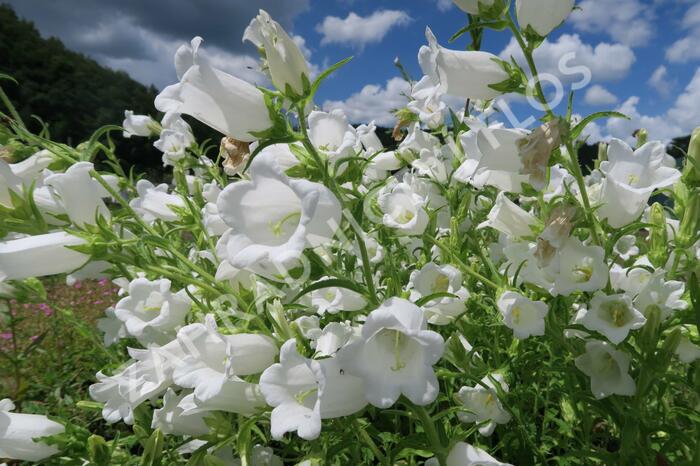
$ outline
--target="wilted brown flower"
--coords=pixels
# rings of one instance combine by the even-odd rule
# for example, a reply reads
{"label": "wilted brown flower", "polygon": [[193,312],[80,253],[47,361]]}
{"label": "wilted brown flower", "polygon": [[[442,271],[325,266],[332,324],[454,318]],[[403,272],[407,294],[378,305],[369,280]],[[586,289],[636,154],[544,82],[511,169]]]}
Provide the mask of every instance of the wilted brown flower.
{"label": "wilted brown flower", "polygon": [[538,189],[542,189],[546,180],[546,171],[551,154],[555,149],[561,145],[561,131],[562,125],[560,119],[554,119],[544,124],[537,128],[528,135],[519,140],[517,143],[521,160],[521,168],[520,173],[524,175],[529,175],[531,184]]}
{"label": "wilted brown flower", "polygon": [[240,141],[230,137],[223,137],[221,141],[221,151],[224,156],[223,167],[226,174],[232,176],[241,172],[245,167],[250,156],[250,148],[248,142]]}

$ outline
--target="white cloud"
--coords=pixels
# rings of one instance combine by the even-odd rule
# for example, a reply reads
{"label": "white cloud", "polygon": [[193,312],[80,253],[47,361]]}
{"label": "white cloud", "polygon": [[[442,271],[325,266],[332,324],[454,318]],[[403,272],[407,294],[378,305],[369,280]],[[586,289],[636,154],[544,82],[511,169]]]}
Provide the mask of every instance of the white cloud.
{"label": "white cloud", "polygon": [[602,86],[600,85],[594,85],[587,89],[584,99],[587,104],[596,106],[609,105],[614,104],[618,102],[618,98],[613,94]]}
{"label": "white cloud", "polygon": [[629,116],[631,120],[613,119],[607,120],[606,127],[609,136],[617,137],[629,141],[633,140],[632,134],[636,129],[645,128],[649,133],[649,138],[667,141],[673,138],[689,134],[700,121],[700,108],[697,104],[700,100],[700,69],[697,69],[695,74],[681,95],[679,95],[672,107],[664,113],[659,115],[643,115],[638,108],[640,100],[638,96],[632,96],[622,103],[617,110]]}
{"label": "white cloud", "polygon": [[[594,47],[583,42],[578,34],[563,34],[556,41],[552,42],[547,38],[535,52],[535,60],[540,73],[549,73],[555,75],[564,82],[580,82],[582,78],[581,71],[571,69],[577,67],[585,67],[590,72],[594,81],[608,81],[619,80],[625,77],[636,60],[635,54],[629,46],[620,44],[599,43]],[[500,53],[500,57],[508,61],[511,55],[527,70],[527,66],[521,50],[514,37],[504,50]]]}
{"label": "white cloud", "polygon": [[349,13],[345,19],[333,16],[326,16],[322,22],[315,27],[322,36],[321,45],[336,43],[353,47],[363,48],[366,44],[380,42],[393,27],[408,24],[412,19],[406,12],[398,10],[379,10],[366,17],[362,17],[353,12]]}
{"label": "white cloud", "polygon": [[660,65],[652,74],[649,80],[648,79],[648,84],[655,89],[656,89],[659,94],[666,96],[670,94],[672,88],[674,87],[675,83],[668,75],[668,71],[665,65]]}
{"label": "white cloud", "polygon": [[676,41],[666,49],[666,59],[673,63],[687,63],[691,61],[700,59],[700,2],[689,8],[682,21],[682,27],[689,31],[687,36]]}
{"label": "white cloud", "polygon": [[439,11],[447,11],[452,8],[453,4],[453,0],[437,0],[437,7]]}
{"label": "white cloud", "polygon": [[373,120],[379,125],[388,127],[393,126],[395,119],[390,110],[403,107],[408,103],[404,94],[410,93],[410,85],[403,79],[396,77],[388,80],[384,86],[372,84],[364,86],[361,91],[353,94],[345,100],[339,101],[326,100],[323,104],[323,109],[327,111],[335,109],[342,109],[353,123],[366,123]]}
{"label": "white cloud", "polygon": [[606,33],[614,40],[633,47],[647,45],[654,34],[653,21],[653,9],[638,0],[584,0],[576,4],[581,10],[576,10],[571,14],[570,19],[575,29],[583,32],[596,33]]}

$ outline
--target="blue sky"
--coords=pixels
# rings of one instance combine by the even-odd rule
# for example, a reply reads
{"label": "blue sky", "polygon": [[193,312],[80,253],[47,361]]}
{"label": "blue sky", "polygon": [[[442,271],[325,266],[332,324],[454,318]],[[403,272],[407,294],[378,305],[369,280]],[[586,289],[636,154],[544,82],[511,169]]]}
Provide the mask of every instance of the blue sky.
{"label": "blue sky", "polygon": [[[416,59],[419,47],[425,43],[424,28],[430,26],[443,46],[462,50],[467,44],[467,37],[449,45],[446,40],[466,22],[466,15],[448,0],[177,0],[140,2],[136,0],[64,0],[48,3],[37,0],[9,0],[21,16],[34,21],[43,35],[59,36],[69,47],[87,54],[107,66],[124,70],[140,81],[162,87],[173,81],[172,53],[177,46],[197,33],[205,39],[205,47],[220,68],[261,84],[265,79],[252,70],[257,64],[254,48],[239,42],[246,24],[259,7],[265,8],[289,30],[303,46],[314,68],[318,70],[352,54],[355,58],[323,86],[316,102],[324,108],[343,108],[354,122],[375,119],[386,126],[392,123],[388,111],[406,101],[400,95],[406,88],[392,62],[397,55],[415,79],[421,75]],[[566,24],[552,33],[537,56],[540,69],[562,77],[567,91],[571,82],[557,70],[558,59],[567,53],[574,53],[569,65],[584,65],[592,71],[592,83],[577,92],[576,113],[584,114],[606,109],[620,109],[633,117],[633,121],[601,122],[589,129],[593,140],[613,136],[626,138],[639,126],[649,127],[652,136],[663,139],[686,134],[700,123],[700,4],[695,0],[577,0],[578,11],[573,12]],[[515,49],[508,32],[487,32],[482,48],[506,59]],[[526,105],[508,99],[520,118],[532,113]]]}

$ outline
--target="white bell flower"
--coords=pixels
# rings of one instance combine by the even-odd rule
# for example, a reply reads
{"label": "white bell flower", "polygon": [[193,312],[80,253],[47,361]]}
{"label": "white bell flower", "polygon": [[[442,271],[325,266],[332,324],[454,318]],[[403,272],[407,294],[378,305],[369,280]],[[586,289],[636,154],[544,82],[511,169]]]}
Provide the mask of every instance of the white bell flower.
{"label": "white bell flower", "polygon": [[515,337],[522,340],[532,336],[540,336],[545,334],[545,317],[547,316],[549,309],[546,303],[539,301],[534,301],[514,291],[505,291],[499,298],[497,304],[499,311],[503,317],[505,326],[512,329]]}
{"label": "white bell flower", "polygon": [[460,315],[466,311],[465,303],[469,296],[468,291],[462,285],[463,281],[461,271],[450,265],[444,265],[440,266],[433,262],[429,262],[420,269],[412,272],[409,280],[410,300],[415,302],[422,298],[439,293],[450,293],[455,297],[440,297],[429,301],[421,306],[430,324],[439,325],[446,325],[453,321]]}
{"label": "white bell flower", "polygon": [[94,225],[96,220],[96,216],[100,215],[106,219],[110,219],[110,212],[102,200],[104,189],[89,173],[95,168],[91,162],[79,162],[72,165],[63,173],[57,173],[47,177],[44,182],[53,189],[59,198],[71,221],[77,226]]}
{"label": "white bell flower", "polygon": [[191,306],[191,301],[183,289],[174,294],[170,288],[172,283],[166,279],[160,279],[152,281],[145,278],[137,278],[130,282],[127,296],[123,298],[116,304],[114,313],[117,318],[124,323],[127,333],[146,346],[153,343],[162,344],[171,341],[175,336],[176,330],[183,324]]}
{"label": "white bell flower", "polygon": [[336,354],[338,350],[347,344],[355,335],[355,329],[347,323],[341,322],[331,322],[321,330],[312,333],[314,338],[311,344],[315,351],[315,355],[320,356],[332,356]]}
{"label": "white bell flower", "polygon": [[335,314],[341,311],[357,311],[363,309],[367,303],[366,299],[360,294],[354,291],[340,287],[329,287],[315,290],[311,292],[311,300],[312,306],[320,316],[326,313]]}
{"label": "white bell flower", "polygon": [[308,115],[309,138],[314,147],[318,150],[327,154],[330,161],[334,161],[341,158],[354,156],[356,152],[359,152],[360,144],[356,131],[348,122],[347,118],[342,110],[337,109],[330,112],[317,111],[313,111]]}
{"label": "white bell flower", "polygon": [[555,261],[558,268],[554,287],[554,291],[558,294],[567,296],[576,291],[591,292],[599,290],[605,287],[609,278],[609,272],[605,260],[605,251],[600,246],[587,246],[575,237],[570,237],[559,250]]}
{"label": "white bell flower", "polygon": [[499,192],[495,202],[487,217],[487,220],[477,226],[478,229],[490,227],[506,235],[512,239],[516,239],[535,236],[532,228],[539,223],[537,218],[517,205],[506,196],[504,192]]}
{"label": "white bell flower", "polygon": [[412,123],[408,129],[408,133],[398,147],[396,153],[402,157],[409,160],[418,156],[422,149],[434,150],[440,146],[440,141],[433,135],[421,129],[419,123]]}
{"label": "white bell flower", "polygon": [[636,237],[633,235],[624,235],[618,239],[613,248],[613,252],[618,255],[621,260],[626,261],[635,256],[639,254],[640,250],[636,245]]}
{"label": "white bell flower", "polygon": [[[513,465],[499,461],[482,449],[473,446],[464,442],[458,442],[451,449],[446,460],[446,466],[513,466]],[[439,466],[439,461],[435,458],[430,458],[425,464],[428,466]]]}
{"label": "white bell flower", "polygon": [[9,165],[12,173],[19,178],[21,184],[26,189],[34,182],[38,185],[42,174],[54,160],[54,155],[49,151],[44,149],[35,153],[23,160]]}
{"label": "white bell flower", "polygon": [[425,199],[413,191],[410,185],[406,183],[399,183],[394,182],[388,184],[381,189],[378,195],[377,200],[380,209],[383,213],[382,222],[386,226],[395,230],[398,235],[419,235],[423,233],[429,222],[429,218],[427,213],[424,208],[425,204]]}
{"label": "white bell flower", "polygon": [[624,352],[616,350],[611,343],[593,340],[586,343],[586,352],[574,360],[577,368],[590,377],[591,390],[596,399],[601,399],[614,394],[628,396],[633,396],[636,391],[635,382],[629,374],[630,355]]}
{"label": "white bell flower", "polygon": [[18,280],[33,277],[39,277],[70,272],[84,265],[89,260],[89,256],[68,248],[68,246],[76,246],[85,244],[85,240],[81,238],[62,231],[24,237],[7,241],[0,241],[0,282],[6,280]]}
{"label": "white bell flower", "polygon": [[438,382],[432,367],[441,357],[444,349],[444,340],[438,333],[426,330],[427,322],[422,310],[409,301],[399,298],[391,298],[369,314],[362,328],[360,338],[341,349],[336,356],[339,363],[346,373],[362,378],[365,384],[365,395],[368,402],[380,408],[387,408],[395,403],[402,393],[415,405],[427,405],[436,399],[439,389]]}
{"label": "white bell flower", "polygon": [[250,133],[267,130],[273,125],[262,92],[251,84],[213,67],[210,61],[205,57],[200,49],[202,41],[201,37],[195,37],[189,45],[182,45],[175,53],[175,65],[179,83],[167,87],[155,98],[155,106],[159,111],[189,115],[229,137],[248,142],[258,139]]}
{"label": "white bell flower", "polygon": [[137,182],[136,189],[139,196],[131,200],[129,204],[132,209],[142,216],[144,221],[151,223],[158,219],[169,221],[176,221],[179,217],[171,208],[171,206],[182,208],[186,207],[184,201],[177,195],[168,193],[168,185],[164,183],[156,186],[148,180],[142,179]]}
{"label": "white bell flower", "polygon": [[105,310],[105,317],[101,318],[97,320],[97,328],[104,333],[103,340],[105,347],[108,347],[116,343],[120,340],[129,337],[124,323],[116,317],[114,307],[110,307]]}
{"label": "white bell flower", "polygon": [[136,114],[131,110],[125,110],[122,126],[124,128],[123,135],[124,138],[130,138],[134,136],[148,137],[159,132],[159,124],[148,115],[142,115]]}
{"label": "white bell flower", "polygon": [[[252,466],[284,466],[282,459],[278,456],[274,454],[274,450],[269,447],[264,447],[260,445],[255,445],[252,450],[251,455],[251,460],[248,464]],[[234,459],[230,464],[233,466],[242,466],[242,461],[239,459]]]}
{"label": "white bell flower", "polygon": [[296,266],[304,249],[317,247],[329,243],[340,225],[341,217],[340,203],[330,190],[321,184],[301,179],[291,179],[284,174],[275,159],[269,154],[260,154],[252,162],[249,169],[250,181],[241,181],[230,184],[222,191],[216,203],[222,219],[234,230],[228,242],[228,259],[233,267],[249,270],[271,278],[283,276],[289,268]]}
{"label": "white bell flower", "polygon": [[134,423],[134,411],[141,403],[161,395],[173,382],[172,375],[175,368],[181,361],[184,354],[178,342],[174,340],[166,345],[159,347],[153,347],[145,350],[129,349],[129,354],[135,360],[123,370],[111,376],[106,375],[101,372],[97,372],[98,383],[91,385],[89,391],[91,398],[104,404],[102,411],[102,415],[106,422],[111,424],[121,420],[130,425]]}
{"label": "white bell flower", "polygon": [[[479,427],[480,434],[486,436],[490,436],[494,431],[497,425],[508,423],[511,419],[511,415],[503,407],[498,397],[497,391],[494,383],[488,375],[477,384],[472,387],[464,386],[458,392],[457,397],[463,405],[471,413],[458,413],[459,419],[465,423],[482,423],[485,421],[490,421]],[[492,377],[504,392],[508,392],[509,388],[505,381],[502,374],[493,374]]]}
{"label": "white bell flower", "polygon": [[243,35],[243,41],[250,41],[259,49],[264,51],[265,62],[274,86],[284,93],[288,85],[297,95],[302,95],[304,90],[302,75],[309,81],[312,76],[304,56],[295,42],[278,22],[272,19],[266,11],[261,9],[256,17],[251,20]]}
{"label": "white bell flower", "polygon": [[432,80],[429,76],[424,76],[420,81],[413,86],[411,96],[414,99],[406,106],[410,111],[417,115],[420,121],[426,126],[431,129],[435,129],[443,123],[444,118],[444,114],[447,108],[446,104],[441,99],[442,95],[439,85]]}
{"label": "white bell flower", "polygon": [[686,326],[681,327],[682,334],[680,342],[675,353],[680,361],[686,364],[690,364],[699,359],[700,359],[700,347],[691,341],[690,336],[694,333],[695,338],[697,341],[697,327],[695,326],[686,325]]}
{"label": "white bell flower", "polygon": [[[610,269],[610,278],[613,289],[619,290],[623,291],[631,296],[637,296],[641,291],[649,282],[652,277],[654,268],[649,260],[646,256],[642,256],[634,261],[632,266],[626,268],[614,263]],[[644,308],[639,309],[644,313]]]}
{"label": "white bell flower", "polygon": [[559,164],[556,164],[550,167],[549,182],[545,188],[543,194],[543,199],[548,202],[552,200],[555,197],[564,195],[568,186],[572,192],[575,185],[575,178],[563,167]]}
{"label": "white bell flower", "polygon": [[647,282],[640,290],[634,300],[634,306],[646,315],[651,307],[655,306],[659,308],[661,313],[661,319],[664,320],[671,316],[675,311],[688,308],[688,302],[682,299],[686,287],[682,281],[671,280],[667,281],[665,278],[665,269],[659,269],[650,275]]}
{"label": "white bell flower", "polygon": [[219,332],[213,316],[207,314],[204,324],[196,323],[184,327],[178,332],[177,339],[184,353],[181,364],[174,369],[173,380],[181,387],[194,389],[193,395],[195,404],[203,409],[216,409],[245,414],[253,413],[263,405],[256,386],[237,377],[259,373],[272,364],[277,353],[277,347],[272,339],[263,335],[242,333],[231,335],[223,335]]}
{"label": "white bell flower", "polygon": [[607,161],[601,163],[601,171],[605,173],[606,177],[614,179],[622,185],[640,193],[650,193],[654,190],[671,186],[680,179],[681,174],[677,169],[668,167],[663,164],[665,152],[665,145],[658,141],[649,142],[634,151],[623,141],[614,138],[608,143]]}
{"label": "white bell flower", "polygon": [[529,27],[541,37],[545,37],[553,30],[563,23],[572,11],[574,7],[575,0],[516,0],[516,12],[519,25],[522,30],[526,30]]}
{"label": "white bell flower", "polygon": [[368,124],[359,125],[356,129],[356,133],[366,151],[371,154],[381,151],[385,148],[376,133],[376,125],[374,119]]}
{"label": "white bell flower", "polygon": [[453,0],[453,3],[457,6],[462,10],[470,14],[474,15],[478,15],[480,8],[489,7],[493,4],[495,0]]}
{"label": "white bell flower", "polygon": [[591,300],[588,309],[584,310],[577,321],[590,330],[598,331],[615,344],[621,343],[628,335],[630,330],[641,328],[646,322],[646,318],[633,306],[631,298],[625,294],[607,295],[598,291]]}
{"label": "white bell flower", "polygon": [[296,350],[296,341],[292,339],[286,342],[280,350],[280,362],[271,366],[263,372],[260,378],[260,387],[267,403],[273,407],[271,418],[271,433],[273,438],[279,440],[288,432],[296,431],[299,436],[306,440],[313,440],[319,436],[321,429],[321,419],[346,416],[362,409],[366,403],[363,396],[362,379],[345,374],[334,358],[318,361],[302,357]]}
{"label": "white bell flower", "polygon": [[440,46],[430,28],[426,28],[426,37],[429,45],[420,47],[418,58],[422,72],[431,78],[434,83],[438,85],[441,92],[467,99],[492,99],[502,94],[488,86],[502,82],[508,79],[508,75],[498,62],[498,57],[488,52],[476,51],[460,51],[447,49]]}
{"label": "white bell flower", "polygon": [[169,387],[163,397],[163,403],[162,407],[153,411],[153,415],[151,428],[155,429],[159,429],[165,434],[199,436],[209,433],[209,428],[205,423],[206,412],[198,413],[187,415],[183,414],[183,409],[179,404],[183,398],[189,394],[186,390],[178,395]]}
{"label": "white bell flower", "polygon": [[45,459],[59,452],[58,448],[33,439],[56,435],[64,432],[65,428],[62,424],[49,420],[45,415],[13,413],[15,406],[10,399],[1,399],[0,404],[0,458],[33,462]]}

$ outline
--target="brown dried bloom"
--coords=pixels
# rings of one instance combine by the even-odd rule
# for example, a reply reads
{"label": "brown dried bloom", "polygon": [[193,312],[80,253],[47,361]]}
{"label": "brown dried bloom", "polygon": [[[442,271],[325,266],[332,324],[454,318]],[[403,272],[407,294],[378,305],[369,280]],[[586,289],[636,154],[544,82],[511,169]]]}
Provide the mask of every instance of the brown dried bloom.
{"label": "brown dried bloom", "polygon": [[562,126],[560,120],[554,119],[544,124],[537,128],[528,135],[519,140],[517,143],[521,160],[521,168],[520,173],[524,175],[529,175],[530,184],[539,189],[544,188],[544,184],[546,180],[546,171],[551,154],[555,149],[561,145],[561,132]]}
{"label": "brown dried bloom", "polygon": [[245,167],[250,156],[250,148],[248,142],[240,141],[230,137],[223,137],[221,141],[221,145],[220,149],[224,156],[223,167],[226,174],[232,176],[241,172]]}

